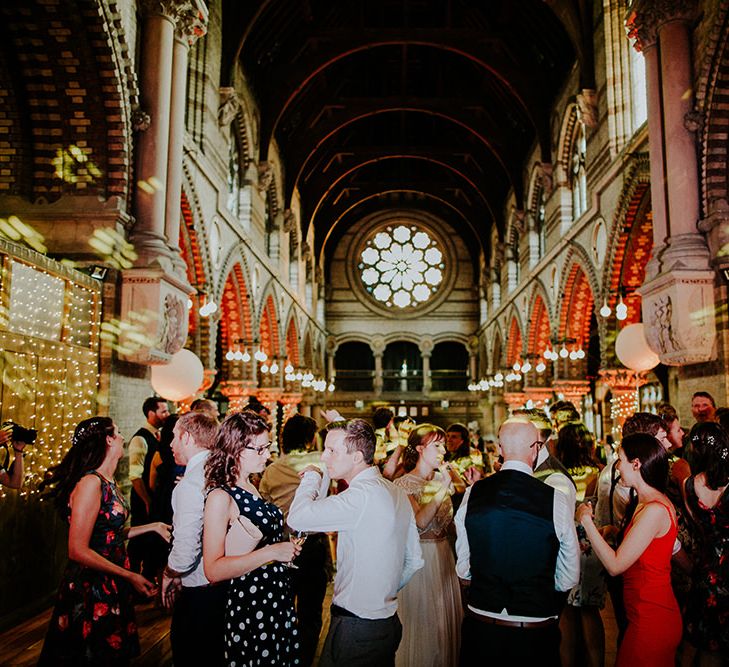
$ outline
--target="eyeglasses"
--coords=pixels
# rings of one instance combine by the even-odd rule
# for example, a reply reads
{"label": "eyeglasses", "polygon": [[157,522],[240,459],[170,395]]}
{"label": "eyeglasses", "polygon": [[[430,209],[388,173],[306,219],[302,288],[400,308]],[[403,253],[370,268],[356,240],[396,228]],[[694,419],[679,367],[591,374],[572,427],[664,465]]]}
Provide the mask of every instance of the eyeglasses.
{"label": "eyeglasses", "polygon": [[538,440],[534,442],[528,447],[532,448],[535,447],[538,449],[543,445],[545,441],[540,441]]}
{"label": "eyeglasses", "polygon": [[260,455],[267,451],[272,443],[270,442],[266,444],[259,447],[254,447],[246,445],[245,444],[244,449],[247,449],[256,452],[257,455]]}

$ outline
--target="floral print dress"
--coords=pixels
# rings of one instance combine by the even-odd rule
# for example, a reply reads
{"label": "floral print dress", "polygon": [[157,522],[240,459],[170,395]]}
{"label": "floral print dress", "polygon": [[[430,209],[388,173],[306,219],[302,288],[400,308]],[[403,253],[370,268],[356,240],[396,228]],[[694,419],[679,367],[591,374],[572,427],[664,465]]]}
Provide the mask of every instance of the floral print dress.
{"label": "floral print dress", "polygon": [[[139,643],[133,608],[133,588],[127,581],[115,576],[69,561],[60,584],[57,600],[38,665],[127,665],[131,658],[139,654]],[[107,480],[95,471],[89,471],[101,481],[101,504],[89,542],[90,548],[117,565],[128,568],[123,529],[129,512],[128,505],[115,483]]]}
{"label": "floral print dress", "polygon": [[693,587],[690,593],[685,618],[686,632],[691,643],[697,648],[720,653],[725,660],[729,659],[729,493],[725,491],[713,508],[706,507],[699,500],[695,491],[694,476],[685,481],[686,504],[699,529],[698,540],[694,547]]}

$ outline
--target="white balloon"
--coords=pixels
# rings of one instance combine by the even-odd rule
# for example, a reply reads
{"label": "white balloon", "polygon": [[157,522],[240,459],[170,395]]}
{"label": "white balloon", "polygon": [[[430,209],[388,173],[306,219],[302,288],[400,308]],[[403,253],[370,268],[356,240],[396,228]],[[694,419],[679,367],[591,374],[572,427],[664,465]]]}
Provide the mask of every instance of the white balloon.
{"label": "white balloon", "polygon": [[645,337],[644,326],[643,322],[625,326],[619,333],[615,342],[615,348],[616,354],[621,363],[628,368],[637,372],[649,370],[653,368],[660,363],[660,359],[656,353],[650,348]]}
{"label": "white balloon", "polygon": [[193,395],[203,383],[204,369],[202,362],[194,353],[186,349],[182,349],[173,355],[170,362],[164,365],[156,365],[151,368],[151,384],[155,391],[163,398],[173,401],[180,401]]}

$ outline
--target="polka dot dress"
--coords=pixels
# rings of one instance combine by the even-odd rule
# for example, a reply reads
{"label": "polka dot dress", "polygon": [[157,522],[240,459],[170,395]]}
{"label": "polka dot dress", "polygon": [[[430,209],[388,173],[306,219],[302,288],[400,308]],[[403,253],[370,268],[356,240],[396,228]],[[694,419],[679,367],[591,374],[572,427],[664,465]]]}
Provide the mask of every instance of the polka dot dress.
{"label": "polka dot dress", "polygon": [[[227,603],[225,636],[227,664],[231,667],[288,667],[301,664],[298,657],[299,646],[294,609],[294,600],[289,570],[282,562],[272,562],[231,581]],[[254,523],[264,533],[259,547],[283,541],[284,537],[283,515],[277,507],[238,487],[223,487],[235,501],[241,513]]]}

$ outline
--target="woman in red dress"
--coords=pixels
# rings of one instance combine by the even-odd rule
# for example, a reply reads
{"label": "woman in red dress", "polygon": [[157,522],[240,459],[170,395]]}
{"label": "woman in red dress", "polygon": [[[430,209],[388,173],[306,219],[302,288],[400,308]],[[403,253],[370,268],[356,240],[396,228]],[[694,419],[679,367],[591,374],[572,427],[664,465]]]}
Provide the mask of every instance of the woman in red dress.
{"label": "woman in red dress", "polygon": [[623,574],[624,598],[628,620],[628,628],[618,651],[616,666],[673,667],[676,649],[681,639],[682,625],[680,613],[671,585],[671,561],[677,530],[675,510],[665,494],[668,474],[668,456],[664,447],[652,435],[637,433],[624,438],[621,444],[618,467],[621,476],[620,483],[633,488],[637,493],[638,503],[632,516],[625,519],[629,522],[622,542],[616,552],[601,536],[593,521],[591,504],[582,505],[577,511],[577,520],[583,525],[594,550],[610,575]]}

